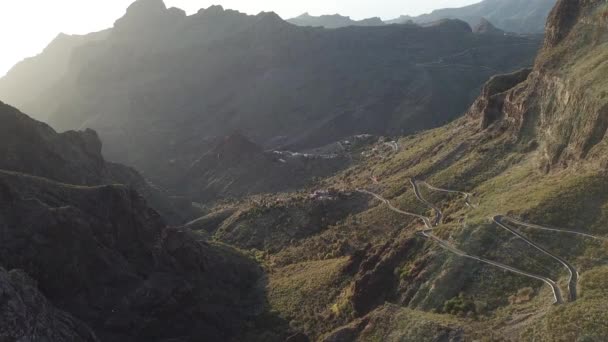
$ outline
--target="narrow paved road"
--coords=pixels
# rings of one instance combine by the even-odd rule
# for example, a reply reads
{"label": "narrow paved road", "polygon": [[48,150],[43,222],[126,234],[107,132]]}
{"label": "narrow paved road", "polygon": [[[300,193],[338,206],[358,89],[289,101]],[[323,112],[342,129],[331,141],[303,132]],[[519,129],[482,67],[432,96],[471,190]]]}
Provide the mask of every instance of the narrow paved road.
{"label": "narrow paved road", "polygon": [[440,192],[450,193],[454,193],[462,195],[464,198],[465,203],[468,207],[472,207],[473,208],[477,206],[471,203],[470,199],[473,195],[473,194],[465,192],[446,189],[436,187],[431,185],[425,181],[417,181],[418,183],[423,185],[427,187],[428,189]]}
{"label": "narrow paved road", "polygon": [[544,282],[552,288],[554,299],[554,304],[562,304],[563,300],[559,286],[552,280],[546,277],[534,274],[494,261],[480,257],[468,254],[458,249],[447,242],[432,234],[434,229],[440,222],[442,218],[442,213],[440,209],[424,199],[421,195],[416,180],[412,179],[410,181],[418,199],[425,203],[435,211],[435,224],[433,224],[429,218],[425,216],[401,210],[393,206],[390,201],[375,193],[362,189],[358,189],[359,192],[370,195],[387,205],[390,210],[400,214],[418,218],[422,220],[427,229],[417,233],[421,236],[434,241],[442,248],[459,256],[484,263],[521,275]]}
{"label": "narrow paved road", "polygon": [[[427,228],[416,233],[423,237],[434,241],[441,247],[459,256],[481,262],[518,274],[542,281],[551,287],[554,296],[555,304],[560,304],[564,303],[560,288],[554,280],[546,277],[528,272],[491,260],[469,254],[455,247],[449,243],[432,234],[433,230],[440,224],[443,218],[443,214],[441,208],[425,199],[420,192],[420,184],[431,190],[449,193],[457,193],[462,195],[467,206],[472,208],[475,207],[470,200],[472,194],[460,191],[438,188],[431,185],[424,181],[420,181],[413,178],[410,181],[417,199],[423,203],[434,212],[434,219],[421,215],[401,210],[395,207],[386,199],[379,195],[369,191],[359,189],[358,191],[372,196],[386,204],[390,210],[400,214],[415,217],[421,220]],[[564,259],[554,254],[526,237],[517,230],[509,226],[507,222],[526,228],[576,235],[600,241],[608,241],[608,238],[591,235],[586,233],[569,230],[554,228],[528,223],[512,218],[501,215],[496,215],[492,218],[492,222],[519,238],[536,249],[554,259],[567,269],[569,276],[568,287],[569,297],[569,301],[575,301],[577,298],[577,285],[579,277],[578,272],[574,266]]]}
{"label": "narrow paved road", "polygon": [[541,281],[550,286],[553,292],[554,300],[554,304],[562,304],[564,303],[560,288],[557,283],[549,278],[531,273],[491,260],[476,256],[470,255],[454,247],[447,242],[431,234],[432,230],[425,230],[419,233],[422,236],[435,241],[443,248],[459,256],[495,266],[502,269],[521,275]]}
{"label": "narrow paved road", "polygon": [[435,214],[435,217],[433,221],[433,227],[437,226],[441,222],[443,215],[441,208],[438,207],[432,203],[428,201],[422,196],[418,185],[418,181],[414,178],[410,178],[410,184],[411,184],[414,190],[415,194],[418,200],[422,202],[433,210]]}
{"label": "narrow paved road", "polygon": [[563,229],[547,227],[542,226],[528,223],[509,217],[504,216],[503,220],[511,222],[525,228],[529,228],[534,229],[562,233],[576,235],[600,241],[608,241],[608,238],[604,237],[597,236],[586,233],[575,231]]}
{"label": "narrow paved road", "polygon": [[522,240],[531,246],[545,254],[557,261],[567,269],[569,274],[568,288],[569,292],[569,301],[575,301],[577,298],[577,286],[579,275],[575,267],[568,262],[562,258],[552,253],[546,249],[541,246],[530,240],[519,232],[503,222],[509,220],[501,215],[497,215],[492,218],[493,222],[500,227],[508,231]]}
{"label": "narrow paved road", "polygon": [[388,206],[390,210],[403,215],[410,216],[420,219],[428,229],[434,227],[431,223],[429,218],[425,216],[401,210],[393,206],[390,201],[375,193],[362,189],[357,189],[357,191],[366,194],[370,195],[374,197]]}
{"label": "narrow paved road", "polygon": [[[551,286],[554,296],[555,304],[559,304],[563,303],[563,298],[559,286],[557,286],[556,282],[548,278],[517,269],[507,265],[483,258],[469,255],[453,247],[449,250],[456,254],[480,261],[523,275],[542,281]],[[410,180],[417,198],[422,202],[435,211],[435,227],[442,221],[443,214],[440,208],[427,200],[422,196],[418,185],[420,183],[428,185],[428,183],[419,181],[413,178]],[[428,231],[423,232],[424,236],[432,239],[440,243],[443,247],[450,246],[448,243],[439,239],[433,235],[429,234],[433,229],[426,230]],[[524,237],[517,233],[520,237],[541,251],[545,252],[560,262],[563,260],[538,246]],[[578,277],[572,275],[573,274],[577,275],[576,269],[571,275],[571,282],[574,277],[574,291],[570,290],[570,297],[576,299],[576,282]],[[443,189],[439,191],[456,192]],[[563,266],[570,265],[564,261]],[[465,198],[468,199],[469,195]]]}

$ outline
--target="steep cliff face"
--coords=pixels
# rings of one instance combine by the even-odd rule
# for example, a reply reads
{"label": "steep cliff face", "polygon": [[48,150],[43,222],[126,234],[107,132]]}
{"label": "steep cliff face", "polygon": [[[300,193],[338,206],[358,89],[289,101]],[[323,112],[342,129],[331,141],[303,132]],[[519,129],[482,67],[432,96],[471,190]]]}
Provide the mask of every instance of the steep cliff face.
{"label": "steep cliff face", "polygon": [[516,139],[525,144],[535,139],[540,145],[539,165],[546,171],[571,165],[585,159],[599,167],[605,167],[606,132],[608,128],[608,94],[606,90],[608,71],[608,47],[608,6],[605,1],[563,0],[556,5],[549,18],[545,43],[532,71],[495,77],[486,86],[482,94],[470,111],[471,116],[481,118],[482,128],[492,123],[511,131]]}
{"label": "steep cliff face", "polygon": [[69,131],[59,134],[48,125],[32,119],[15,108],[0,102],[0,170],[6,170],[34,175],[69,184],[83,185],[124,184],[130,186],[144,194],[151,204],[172,222],[178,223],[189,219],[194,214],[194,210],[187,204],[182,204],[176,199],[172,199],[164,192],[150,185],[137,171],[119,164],[105,162],[102,153],[102,143],[95,131],[88,129],[84,131]]}

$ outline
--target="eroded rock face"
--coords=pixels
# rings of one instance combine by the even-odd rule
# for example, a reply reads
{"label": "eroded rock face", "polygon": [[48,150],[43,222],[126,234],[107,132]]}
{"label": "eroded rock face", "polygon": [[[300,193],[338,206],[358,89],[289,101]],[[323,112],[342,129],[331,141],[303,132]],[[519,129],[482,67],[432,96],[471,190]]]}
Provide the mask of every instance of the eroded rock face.
{"label": "eroded rock face", "polygon": [[605,1],[595,0],[560,0],[552,12],[547,25],[547,34],[544,46],[538,57],[533,70],[494,78],[485,86],[481,96],[470,110],[469,115],[479,121],[482,128],[494,127],[511,131],[515,140],[523,143],[538,142],[540,149],[538,160],[540,168],[545,172],[574,165],[583,160],[592,161],[591,166],[604,167],[606,158],[606,133],[608,129],[608,100],[605,82],[608,68],[603,62],[608,56],[608,50],[604,48],[608,31],[608,12]]}
{"label": "eroded rock face", "polygon": [[74,342],[95,342],[99,341],[92,330],[85,324],[71,315],[54,307],[38,289],[35,281],[24,272],[19,270],[6,271],[0,267],[0,341],[39,341]]}
{"label": "eroded rock face", "polygon": [[560,0],[553,9],[550,14],[547,21],[546,30],[545,48],[550,48],[555,46],[561,42],[572,29],[577,22],[578,18],[583,6],[587,3],[591,3],[595,0]]}
{"label": "eroded rock face", "polygon": [[508,92],[525,81],[533,69],[523,69],[510,74],[498,75],[491,78],[484,86],[481,94],[469,111],[469,115],[480,120],[482,128],[486,128],[492,123],[501,117],[505,101],[509,94]]}
{"label": "eroded rock face", "polygon": [[68,312],[89,324],[103,341],[147,341],[151,339],[204,340],[226,340],[241,330],[248,319],[255,316],[262,305],[256,284],[262,272],[254,262],[227,249],[220,249],[197,241],[197,237],[187,230],[167,228],[158,214],[147,206],[145,200],[134,191],[122,186],[104,186],[92,187],[72,186],[21,174],[0,171],[0,258],[3,267],[22,269],[38,281],[39,287],[57,307]]}

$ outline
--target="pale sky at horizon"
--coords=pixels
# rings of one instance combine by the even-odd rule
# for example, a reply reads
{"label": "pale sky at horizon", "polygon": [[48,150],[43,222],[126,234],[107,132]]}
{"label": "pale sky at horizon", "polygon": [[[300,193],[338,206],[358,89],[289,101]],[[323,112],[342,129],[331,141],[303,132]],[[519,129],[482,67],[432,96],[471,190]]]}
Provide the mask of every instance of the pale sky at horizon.
{"label": "pale sky at horizon", "polygon": [[[60,33],[75,34],[83,34],[111,27],[116,19],[124,15],[126,8],[135,0],[2,0],[0,7],[0,40],[2,47],[0,54],[0,78],[14,65],[25,58],[33,56],[41,52],[48,43]],[[215,4],[250,14],[256,14],[262,11],[274,11],[286,20],[308,11],[311,15],[332,14],[339,13],[357,19],[377,16],[387,20],[403,15],[417,15],[430,12],[435,9],[451,7],[459,7],[478,2],[481,0],[309,0],[305,1],[281,0],[165,0],[167,7],[180,7],[190,14]]]}

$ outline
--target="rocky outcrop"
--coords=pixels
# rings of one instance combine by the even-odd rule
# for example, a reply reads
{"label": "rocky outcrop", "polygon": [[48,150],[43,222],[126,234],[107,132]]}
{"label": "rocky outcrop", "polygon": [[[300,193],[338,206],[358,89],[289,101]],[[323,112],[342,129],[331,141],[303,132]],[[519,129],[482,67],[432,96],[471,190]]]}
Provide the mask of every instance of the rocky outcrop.
{"label": "rocky outcrop", "polygon": [[539,166],[544,171],[568,167],[584,160],[601,168],[606,165],[605,150],[606,133],[608,129],[608,104],[604,80],[608,69],[602,62],[608,55],[608,51],[601,45],[608,30],[605,25],[605,2],[598,0],[560,0],[552,12],[547,25],[547,37],[532,72],[527,71],[509,75],[496,77],[487,84],[482,94],[470,111],[470,115],[479,120],[482,127],[486,127],[500,119],[500,126],[511,132],[515,140],[525,144],[533,143],[540,145]]}
{"label": "rocky outcrop", "polygon": [[54,307],[40,292],[35,281],[24,272],[19,270],[13,270],[8,272],[0,267],[0,323],[0,341],[45,341],[68,342],[95,342],[99,341],[91,329],[83,323],[69,314]]}
{"label": "rocky outcrop", "polygon": [[550,14],[547,22],[546,29],[545,48],[552,48],[561,42],[572,29],[577,22],[582,8],[581,9],[582,4],[581,0],[560,0],[553,9]]}
{"label": "rocky outcrop", "polygon": [[95,131],[88,129],[81,131],[69,131],[59,134],[46,124],[34,120],[12,107],[0,102],[0,170],[8,170],[46,178],[64,183],[78,185],[125,184],[134,188],[144,195],[154,207],[173,223],[182,223],[196,215],[189,202],[182,204],[176,199],[169,198],[168,194],[150,185],[137,171],[119,164],[105,162],[102,153],[102,143]]}
{"label": "rocky outcrop", "polygon": [[67,185],[32,176],[0,171],[0,259],[4,268],[22,269],[38,282],[39,288],[56,307],[84,320],[103,341],[146,341],[151,339],[198,340],[226,340],[243,329],[246,321],[255,317],[262,306],[262,295],[255,286],[262,272],[254,262],[226,248],[214,247],[202,242],[188,230],[167,228],[158,214],[147,206],[145,200],[132,190],[121,186],[107,186],[89,187]]}
{"label": "rocky outcrop", "polygon": [[486,128],[501,117],[505,102],[510,94],[509,91],[525,82],[525,81],[532,71],[532,69],[522,69],[522,70],[509,74],[493,76],[484,86],[480,96],[471,107],[468,113],[469,116],[479,120],[482,128]]}

